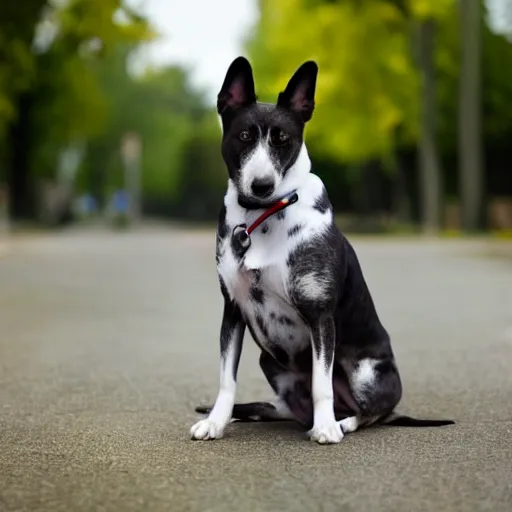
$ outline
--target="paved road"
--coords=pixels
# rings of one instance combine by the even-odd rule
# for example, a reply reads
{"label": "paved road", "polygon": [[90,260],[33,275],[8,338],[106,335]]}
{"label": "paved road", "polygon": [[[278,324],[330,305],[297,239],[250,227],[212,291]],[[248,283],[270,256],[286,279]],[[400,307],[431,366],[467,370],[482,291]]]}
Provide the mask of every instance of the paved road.
{"label": "paved road", "polygon": [[[339,446],[312,445],[301,430],[289,424],[231,425],[223,441],[189,442],[187,431],[196,418],[192,406],[213,400],[217,391],[218,369],[217,341],[221,307],[214,266],[212,233],[190,233],[158,228],[136,233],[73,232],[18,242],[0,261],[0,511],[101,511],[350,511],[512,511],[512,261],[484,257],[480,243],[359,240],[355,242],[379,311],[392,335],[406,390],[401,410],[421,416],[456,418],[458,425],[437,429],[375,428],[349,435]],[[267,399],[269,390],[258,369],[256,348],[246,342],[240,373],[239,399]]]}

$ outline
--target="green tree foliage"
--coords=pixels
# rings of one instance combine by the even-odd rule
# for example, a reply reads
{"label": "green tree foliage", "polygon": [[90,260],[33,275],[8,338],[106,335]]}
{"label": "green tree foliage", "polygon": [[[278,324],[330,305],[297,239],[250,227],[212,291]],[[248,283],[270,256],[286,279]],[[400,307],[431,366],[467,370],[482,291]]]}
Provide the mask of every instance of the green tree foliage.
{"label": "green tree foliage", "polygon": [[[419,80],[412,28],[406,20],[416,23],[432,16],[437,22],[436,50],[437,94],[439,105],[438,127],[439,141],[444,152],[455,152],[457,145],[458,82],[460,67],[460,39],[457,3],[453,0],[436,1],[424,0],[395,1],[371,0],[364,2],[317,0],[259,0],[260,18],[247,42],[247,49],[253,63],[262,99],[273,99],[284,86],[291,72],[303,61],[309,58],[316,59],[320,64],[315,121],[309,129],[309,137],[323,146],[340,162],[363,160],[384,154],[392,145],[394,129],[400,125],[405,131],[402,143],[416,143],[419,132]],[[483,34],[484,132],[486,137],[500,137],[511,130],[512,70],[512,45],[503,37],[490,31],[486,19],[482,18]]]}
{"label": "green tree foliage", "polygon": [[[247,49],[253,63],[262,99],[274,99],[296,67],[305,59],[316,59],[320,66],[315,121],[308,129],[309,146],[314,154],[329,158],[340,165],[328,171],[327,181],[336,181],[329,173],[338,172],[344,164],[361,176],[366,163],[377,159],[393,168],[395,150],[409,152],[418,145],[421,136],[422,86],[423,75],[418,26],[434,26],[432,50],[435,66],[429,83],[434,83],[435,118],[430,141],[439,145],[441,159],[442,181],[451,193],[456,192],[457,173],[459,90],[461,47],[458,3],[454,0],[368,0],[362,1],[340,0],[259,0],[260,18],[247,41]],[[502,36],[492,32],[482,16],[482,72],[483,134],[485,146],[490,147],[512,135],[512,94],[512,45]],[[431,189],[430,198],[439,192]],[[425,186],[420,183],[420,191],[425,192]],[[435,186],[441,190],[446,188],[441,184]]]}
{"label": "green tree foliage", "polygon": [[415,140],[418,130],[418,81],[409,49],[409,41],[403,16],[395,6],[382,1],[356,2],[323,2],[307,0],[283,0],[276,2],[261,0],[261,17],[248,46],[263,97],[273,96],[284,87],[289,76],[302,61],[310,58],[318,61],[320,72],[317,87],[317,105],[314,122],[309,129],[309,134],[316,147],[342,162],[361,162],[373,157],[382,157],[389,154],[393,147],[396,128],[401,126],[401,134],[405,141]]}
{"label": "green tree foliage", "polygon": [[175,205],[175,212],[184,217],[197,220],[217,218],[226,186],[227,174],[220,150],[220,131],[217,116],[210,112],[195,129],[183,146],[180,159],[181,167],[180,177],[178,184]]}
{"label": "green tree foliage", "polygon": [[76,181],[76,191],[92,192],[104,205],[109,193],[125,186],[121,149],[123,137],[129,132],[138,134],[142,143],[142,187],[147,203],[161,212],[179,214],[194,211],[196,217],[216,215],[220,197],[219,192],[225,185],[225,172],[219,152],[220,130],[212,108],[206,103],[203,93],[190,87],[188,71],[176,66],[147,70],[136,76],[128,72],[130,59],[141,44],[151,40],[155,35],[146,21],[127,7],[122,0],[29,0],[17,3],[3,2],[0,8],[0,42],[8,42],[1,45],[0,84],[0,174],[4,168],[10,184],[14,219],[34,215],[35,186],[40,178],[56,179],[59,160],[64,150],[77,145],[85,150]]}
{"label": "green tree foliage", "polygon": [[[3,2],[0,16],[0,41],[4,41],[8,53],[5,68],[0,68],[0,119],[5,137],[2,152],[11,191],[12,215],[19,218],[33,215],[34,176],[50,176],[55,170],[59,152],[76,138],[89,136],[99,129],[104,119],[105,104],[95,79],[93,68],[94,61],[105,55],[119,42],[134,43],[152,38],[146,22],[126,7],[121,0],[52,0],[42,1],[30,0],[26,2]],[[9,81],[15,76],[14,86]]]}
{"label": "green tree foliage", "polygon": [[[14,218],[31,215],[32,191],[38,178],[56,178],[59,159],[67,148],[79,145],[85,151],[76,182],[77,192],[86,191],[101,199],[124,185],[121,143],[128,131],[139,135],[142,143],[142,182],[146,211],[199,218],[216,216],[227,175],[220,154],[220,130],[212,105],[191,84],[188,72],[177,66],[149,69],[134,76],[128,65],[139,47],[156,36],[147,22],[120,0],[26,0],[18,2],[0,2],[0,174],[9,177]],[[308,146],[318,172],[330,188],[334,204],[365,214],[392,197],[394,211],[417,211],[416,189],[431,213],[442,209],[441,192],[452,195],[458,192],[458,128],[461,43],[457,0],[259,0],[260,17],[246,43],[254,69],[260,99],[274,101],[297,66],[309,58],[320,63],[315,120],[307,128]],[[512,44],[504,37],[492,33],[482,16],[482,128],[485,150],[505,162],[512,130]],[[433,180],[428,166],[419,166],[415,154],[419,145],[431,156],[439,153],[440,180]]]}
{"label": "green tree foliage", "polygon": [[[36,133],[42,134],[35,157],[39,164],[46,163],[50,173],[55,166],[56,151],[78,138],[84,138],[98,134],[106,122],[108,111],[107,99],[98,80],[96,70],[99,61],[107,59],[110,53],[114,53],[119,44],[134,45],[151,38],[152,34],[144,20],[124,7],[119,0],[70,0],[61,7],[55,7],[47,12],[43,20],[49,24],[53,24],[56,35],[47,48],[42,50],[38,57],[38,80],[36,85],[39,99],[35,113]],[[54,148],[52,155],[48,148]],[[44,158],[45,151],[49,158]]]}
{"label": "green tree foliage", "polygon": [[46,4],[46,0],[27,0],[23,2],[12,2],[6,1],[0,3],[0,135],[5,127],[6,122],[13,118],[17,112],[13,99],[20,91],[26,88],[35,77],[34,57],[31,51],[31,46],[37,24],[40,18],[42,8]]}
{"label": "green tree foliage", "polygon": [[182,193],[180,184],[184,182],[184,174],[190,174],[192,167],[183,164],[184,148],[195,138],[211,140],[212,119],[207,114],[211,109],[200,92],[195,91],[191,86],[186,71],[176,66],[157,69],[150,69],[140,76],[131,76],[126,69],[131,48],[119,45],[117,50],[98,64],[96,71],[101,90],[108,104],[108,116],[101,132],[90,139],[81,179],[83,189],[92,190],[97,196],[124,186],[122,164],[120,158],[120,146],[125,133],[132,132],[138,134],[142,143],[142,183],[145,196],[171,203],[178,200]]}

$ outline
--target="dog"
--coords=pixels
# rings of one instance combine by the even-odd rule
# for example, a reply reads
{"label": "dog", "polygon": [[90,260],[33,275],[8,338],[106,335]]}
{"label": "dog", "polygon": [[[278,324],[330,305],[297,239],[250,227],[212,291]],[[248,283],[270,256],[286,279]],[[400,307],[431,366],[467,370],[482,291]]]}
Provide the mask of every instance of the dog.
{"label": "dog", "polygon": [[[313,116],[318,65],[312,61],[304,62],[293,75],[274,105],[257,102],[251,64],[243,57],[238,57],[230,65],[218,97],[217,108],[222,127],[222,153],[229,175],[227,190],[219,217],[216,235],[216,261],[224,307],[220,333],[220,387],[214,405],[195,409],[208,416],[192,426],[189,436],[196,441],[221,438],[231,420],[250,421],[294,420],[303,425],[311,440],[323,444],[339,443],[347,433],[375,423],[406,426],[439,426],[455,423],[450,420],[425,420],[397,415],[394,411],[402,396],[402,385],[388,334],[379,318],[353,247],[336,226],[331,202],[321,179],[311,172],[311,163],[304,140],[305,125]],[[275,395],[273,401],[235,404],[237,372],[246,326],[261,350],[260,366]]]}

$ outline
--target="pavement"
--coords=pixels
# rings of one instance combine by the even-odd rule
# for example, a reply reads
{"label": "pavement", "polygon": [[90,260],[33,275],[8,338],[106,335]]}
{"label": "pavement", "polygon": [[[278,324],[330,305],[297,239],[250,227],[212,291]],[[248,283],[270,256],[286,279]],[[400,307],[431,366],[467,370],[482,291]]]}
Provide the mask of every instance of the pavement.
{"label": "pavement", "polygon": [[[425,511],[512,511],[512,260],[487,256],[485,242],[353,238],[380,315],[392,336],[405,391],[399,410],[419,417],[454,418],[456,426],[418,429],[391,427],[370,428],[349,435],[337,446],[320,446],[309,442],[301,429],[292,424],[231,424],[222,440],[205,442],[189,441],[188,430],[197,418],[192,407],[215,399],[218,383],[218,335],[222,305],[213,262],[214,232],[156,228],[123,233],[100,231],[72,231],[14,241],[8,254],[0,259],[0,511],[104,512],[159,511]],[[259,370],[255,345],[247,338],[239,374],[239,400],[269,399],[269,388]]]}

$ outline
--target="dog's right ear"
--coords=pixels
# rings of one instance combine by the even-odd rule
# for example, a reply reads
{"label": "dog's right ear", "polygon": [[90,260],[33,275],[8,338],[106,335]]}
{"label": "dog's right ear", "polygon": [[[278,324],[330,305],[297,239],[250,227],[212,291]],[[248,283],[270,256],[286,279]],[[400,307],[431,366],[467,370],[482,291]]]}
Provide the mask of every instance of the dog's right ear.
{"label": "dog's right ear", "polygon": [[220,116],[228,110],[235,110],[249,105],[256,102],[255,89],[251,65],[247,59],[243,57],[238,57],[233,61],[228,70],[223,84],[221,90],[218,95],[217,104],[217,110]]}

